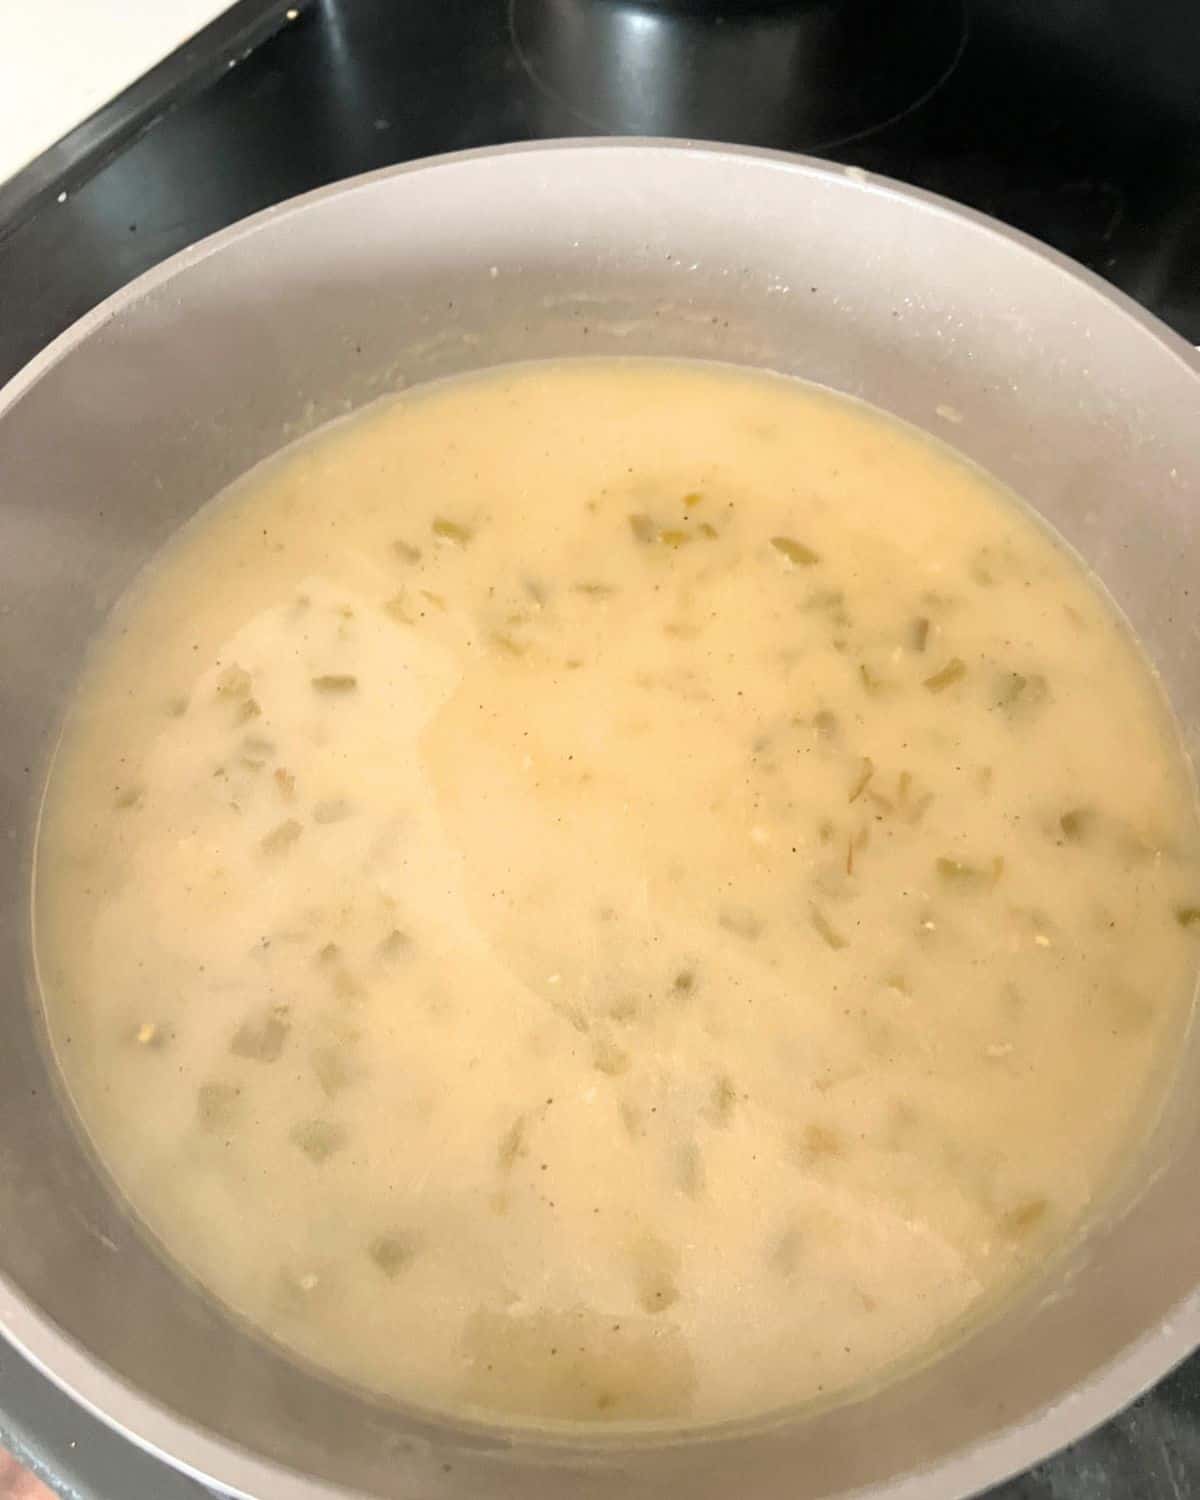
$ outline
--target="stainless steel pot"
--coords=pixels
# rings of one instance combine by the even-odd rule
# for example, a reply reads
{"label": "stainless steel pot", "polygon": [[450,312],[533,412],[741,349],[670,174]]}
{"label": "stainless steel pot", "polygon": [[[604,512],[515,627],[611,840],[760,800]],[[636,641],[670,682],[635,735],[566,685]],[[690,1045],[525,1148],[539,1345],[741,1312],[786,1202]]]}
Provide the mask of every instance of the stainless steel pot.
{"label": "stainless steel pot", "polygon": [[806,1500],[817,1496],[960,1497],[1032,1462],[1106,1418],[1200,1342],[1200,1041],[1193,1031],[1166,1117],[1130,1179],[1077,1247],[1017,1304],[938,1361],[874,1394],[825,1412],[665,1439],[542,1441],[389,1408],[304,1370],[237,1326],[157,1255],[125,1214],[81,1140],[53,1077],[29,980],[27,892],[31,841],[45,757],[87,641],[134,572],[193,510],[254,462],[313,425],[393,387],[499,361],[598,352],[720,358],[797,373],[867,399],[947,438],[1029,498],[1100,573],[1155,658],[1194,750],[1200,733],[1200,366],[1187,346],[1101,282],[1016,234],[924,194],[797,158],[719,148],[601,140],[482,151],[387,171],[323,190],[239,224],[151,272],[67,332],[0,395],[0,975],[0,1329],[58,1382],[130,1437],[231,1493],[272,1500],[364,1495],[436,1500],[623,1500],[685,1494],[692,1500]]}

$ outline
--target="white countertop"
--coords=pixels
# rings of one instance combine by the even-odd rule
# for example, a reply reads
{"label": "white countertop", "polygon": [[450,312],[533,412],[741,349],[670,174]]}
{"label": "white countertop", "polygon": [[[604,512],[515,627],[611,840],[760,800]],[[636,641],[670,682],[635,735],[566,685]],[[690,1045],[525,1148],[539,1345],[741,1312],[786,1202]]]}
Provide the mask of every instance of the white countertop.
{"label": "white countertop", "polygon": [[0,181],[5,180],[229,7],[231,0],[0,0]]}

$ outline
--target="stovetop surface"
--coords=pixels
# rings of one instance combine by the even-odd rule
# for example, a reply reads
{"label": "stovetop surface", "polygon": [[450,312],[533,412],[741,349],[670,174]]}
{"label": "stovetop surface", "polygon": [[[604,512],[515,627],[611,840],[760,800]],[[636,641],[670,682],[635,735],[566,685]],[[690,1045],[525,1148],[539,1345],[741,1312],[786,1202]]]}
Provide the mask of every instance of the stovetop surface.
{"label": "stovetop surface", "polygon": [[[102,298],[176,250],[260,208],[344,176],[441,151],[550,136],[636,133],[716,139],[811,152],[927,187],[1018,226],[1078,259],[1135,297],[1193,343],[1200,343],[1200,27],[1194,0],[766,0],[690,0],[685,8],[643,0],[246,0],[146,88],[123,100],[0,193],[0,382]],[[1200,1355],[1118,1418],[1064,1454],[994,1491],[993,1500],[1187,1500],[1200,1494]],[[115,1438],[0,1345],[0,1437],[33,1461],[63,1493],[85,1500],[200,1500],[202,1490]]]}

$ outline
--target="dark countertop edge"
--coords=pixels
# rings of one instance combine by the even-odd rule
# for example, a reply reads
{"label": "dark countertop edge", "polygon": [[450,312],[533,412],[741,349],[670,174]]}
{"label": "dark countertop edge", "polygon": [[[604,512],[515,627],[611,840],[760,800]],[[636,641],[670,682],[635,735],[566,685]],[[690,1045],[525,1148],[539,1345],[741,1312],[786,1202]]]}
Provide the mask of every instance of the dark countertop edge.
{"label": "dark countertop edge", "polygon": [[238,0],[228,9],[128,87],[0,185],[0,242],[48,200],[94,171],[192,91],[204,86],[224,69],[241,60],[279,30],[296,20],[314,0]]}

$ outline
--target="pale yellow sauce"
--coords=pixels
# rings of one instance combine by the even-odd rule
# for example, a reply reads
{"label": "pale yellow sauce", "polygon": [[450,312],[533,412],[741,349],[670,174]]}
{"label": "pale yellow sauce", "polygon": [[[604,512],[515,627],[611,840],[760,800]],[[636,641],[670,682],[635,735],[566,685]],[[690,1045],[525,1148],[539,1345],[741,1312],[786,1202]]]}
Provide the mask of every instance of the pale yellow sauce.
{"label": "pale yellow sauce", "polygon": [[404,395],[291,450],[235,487],[154,563],[89,663],[52,776],[39,852],[38,949],[50,1021],[67,1080],[97,1146],[134,1206],[177,1259],[237,1311],[332,1371],[421,1404],[538,1418],[713,1420],[836,1393],[923,1349],[1051,1254],[1096,1205],[1160,1099],[1190,1003],[1200,946],[1198,833],[1190,779],[1157,685],[1114,613],[1078,565],[985,476],[867,408],[796,384],[718,367],[591,361],[513,368]]}

